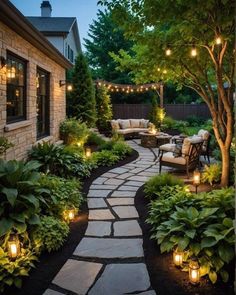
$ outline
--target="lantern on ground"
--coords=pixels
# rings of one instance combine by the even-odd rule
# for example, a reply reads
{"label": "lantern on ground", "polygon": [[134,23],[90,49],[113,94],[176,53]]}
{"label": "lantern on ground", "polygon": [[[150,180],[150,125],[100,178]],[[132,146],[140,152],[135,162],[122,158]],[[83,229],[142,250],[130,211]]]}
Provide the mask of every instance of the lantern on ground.
{"label": "lantern on ground", "polygon": [[182,265],[183,261],[183,257],[184,253],[183,252],[178,250],[178,247],[175,251],[174,249],[173,256],[173,261],[175,265],[175,266],[180,267]]}
{"label": "lantern on ground", "polygon": [[199,283],[200,279],[200,268],[198,262],[196,258],[194,258],[190,261],[189,266],[189,279],[191,283],[191,284],[195,285]]}
{"label": "lantern on ground", "polygon": [[85,155],[87,158],[91,157],[92,152],[91,149],[92,148],[86,148],[85,151]]}
{"label": "lantern on ground", "polygon": [[19,235],[13,234],[11,235],[10,236],[10,237],[8,241],[8,254],[10,258],[15,259],[20,253],[20,244],[18,236]]}
{"label": "lantern on ground", "polygon": [[197,193],[197,189],[200,184],[201,180],[201,174],[199,170],[195,170],[193,173],[193,185],[194,185],[196,189],[196,193]]}

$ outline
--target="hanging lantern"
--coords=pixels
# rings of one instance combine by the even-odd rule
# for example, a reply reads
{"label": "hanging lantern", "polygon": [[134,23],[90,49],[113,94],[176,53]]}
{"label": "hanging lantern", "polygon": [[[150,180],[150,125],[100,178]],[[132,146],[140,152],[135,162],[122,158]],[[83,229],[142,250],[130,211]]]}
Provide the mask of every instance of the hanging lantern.
{"label": "hanging lantern", "polygon": [[170,48],[167,48],[165,53],[166,53],[167,56],[170,56],[172,52]]}
{"label": "hanging lantern", "polygon": [[191,283],[195,285],[199,283],[200,279],[200,269],[197,259],[194,259],[194,258],[190,261],[189,266],[189,279]]}
{"label": "hanging lantern", "polygon": [[215,40],[215,43],[218,45],[222,44],[222,38],[219,36],[217,36]]}
{"label": "hanging lantern", "polygon": [[85,150],[85,155],[87,158],[91,157],[92,151],[90,150],[92,149],[87,147]]}
{"label": "hanging lantern", "polygon": [[192,57],[196,57],[197,55],[197,51],[196,47],[193,47],[191,50],[191,55]]}
{"label": "hanging lantern", "polygon": [[8,254],[10,258],[15,259],[20,253],[20,244],[19,240],[18,235],[14,234],[12,234],[9,239],[8,242]]}
{"label": "hanging lantern", "polygon": [[183,257],[184,253],[183,252],[178,250],[178,247],[175,251],[174,249],[173,256],[173,261],[175,265],[176,266],[178,267],[182,265],[183,261]]}

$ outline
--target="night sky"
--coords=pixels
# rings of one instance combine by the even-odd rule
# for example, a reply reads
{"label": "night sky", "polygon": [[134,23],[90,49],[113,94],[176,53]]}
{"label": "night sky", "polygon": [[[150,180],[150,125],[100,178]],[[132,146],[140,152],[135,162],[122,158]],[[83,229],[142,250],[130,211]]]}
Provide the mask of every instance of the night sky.
{"label": "night sky", "polygon": [[[96,19],[96,14],[98,10],[97,0],[50,0],[52,8],[52,16],[58,17],[62,16],[73,17],[77,17],[77,21],[78,23],[81,42],[83,45],[83,38],[87,38],[87,34],[89,26],[92,22],[93,19]],[[41,16],[41,12],[40,7],[42,0],[10,0],[16,7],[20,12],[26,16]],[[84,51],[84,46],[83,49]]]}

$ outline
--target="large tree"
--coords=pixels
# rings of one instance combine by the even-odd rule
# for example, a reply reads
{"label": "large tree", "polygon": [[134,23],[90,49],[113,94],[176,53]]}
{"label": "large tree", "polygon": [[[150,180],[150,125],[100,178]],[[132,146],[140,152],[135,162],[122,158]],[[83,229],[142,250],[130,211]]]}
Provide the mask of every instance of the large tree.
{"label": "large tree", "polygon": [[92,70],[93,78],[97,78],[106,80],[111,82],[122,83],[131,83],[131,80],[127,72],[122,72],[116,69],[117,64],[111,56],[110,53],[112,52],[116,54],[122,49],[128,51],[132,47],[132,42],[124,38],[123,30],[118,27],[117,26],[112,19],[111,13],[106,10],[104,11],[99,10],[97,14],[97,20],[93,20],[92,24],[89,25],[89,30],[88,34],[89,38],[85,39],[86,56],[88,60],[90,66]]}
{"label": "large tree", "polygon": [[221,182],[222,186],[226,186],[229,180],[230,162],[230,148],[234,132],[233,95],[235,87],[234,75],[235,67],[235,52],[234,45],[235,21],[234,17],[235,9],[235,0],[211,0],[203,2],[202,0],[181,0],[177,1],[165,0],[105,0],[99,2],[108,6],[115,16],[118,23],[124,30],[127,38],[131,39],[135,44],[133,48],[133,56],[124,51],[120,51],[120,55],[115,58],[120,64],[122,69],[130,68],[135,76],[136,82],[145,82],[161,80],[166,81],[172,81],[180,87],[187,86],[199,94],[208,106],[213,120],[213,129],[222,154],[222,175]]}
{"label": "large tree", "polygon": [[75,65],[72,72],[72,81],[73,89],[71,93],[68,97],[67,102],[68,115],[79,119],[84,122],[90,127],[94,127],[96,120],[96,110],[95,89],[91,75],[86,59],[83,54],[79,54],[76,59]]}

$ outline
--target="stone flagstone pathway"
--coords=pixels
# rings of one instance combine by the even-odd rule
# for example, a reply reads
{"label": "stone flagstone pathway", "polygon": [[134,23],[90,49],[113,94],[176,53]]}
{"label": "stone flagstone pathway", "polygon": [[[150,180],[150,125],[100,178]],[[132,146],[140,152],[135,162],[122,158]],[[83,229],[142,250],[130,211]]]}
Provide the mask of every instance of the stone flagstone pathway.
{"label": "stone flagstone pathway", "polygon": [[134,205],[134,198],[138,189],[152,176],[158,173],[159,166],[157,158],[158,153],[158,149],[149,149],[138,146],[139,140],[127,141],[133,149],[137,150],[139,154],[138,159],[121,167],[112,169],[94,180],[90,187],[88,195],[89,218],[88,225],[85,236],[78,245],[74,252],[72,257],[67,261],[53,280],[50,288],[45,291],[43,295],[77,294],[81,295],[115,295],[132,294],[155,295],[155,291],[151,287],[149,276],[144,259],[142,232],[139,223],[139,218],[138,213]]}

